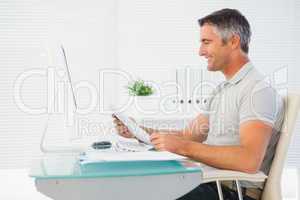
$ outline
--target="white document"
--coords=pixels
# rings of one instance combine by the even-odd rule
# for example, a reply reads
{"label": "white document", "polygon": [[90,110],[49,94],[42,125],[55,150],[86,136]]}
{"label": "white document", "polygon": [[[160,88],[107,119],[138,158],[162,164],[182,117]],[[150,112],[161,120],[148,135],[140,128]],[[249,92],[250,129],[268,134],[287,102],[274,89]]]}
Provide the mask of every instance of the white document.
{"label": "white document", "polygon": [[144,142],[149,145],[152,145],[150,139],[150,135],[148,133],[138,126],[139,125],[128,117],[122,114],[118,113],[114,113],[114,114],[123,124],[127,126],[130,132],[138,139]]}
{"label": "white document", "polygon": [[147,150],[153,149],[153,147],[152,145],[148,145],[144,143],[141,143],[135,139],[129,140],[127,140],[127,141],[123,139],[118,141],[114,144],[113,149],[114,147],[116,151],[123,152],[125,151],[130,152],[134,152],[149,151]]}
{"label": "white document", "polygon": [[100,162],[107,162],[105,161],[113,162],[117,162],[136,161],[162,161],[177,160],[181,160],[186,159],[186,157],[176,154],[165,151],[161,152],[155,151],[132,152],[97,152],[93,151],[95,152],[87,152],[81,159],[81,164],[95,163]]}

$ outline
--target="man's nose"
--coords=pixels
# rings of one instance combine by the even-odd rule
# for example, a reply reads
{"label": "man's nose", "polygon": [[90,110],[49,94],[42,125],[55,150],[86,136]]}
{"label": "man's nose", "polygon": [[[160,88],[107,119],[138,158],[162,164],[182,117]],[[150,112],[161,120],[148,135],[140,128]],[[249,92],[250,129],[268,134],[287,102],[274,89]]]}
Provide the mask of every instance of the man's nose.
{"label": "man's nose", "polygon": [[206,53],[202,46],[202,44],[199,49],[199,56],[205,56]]}

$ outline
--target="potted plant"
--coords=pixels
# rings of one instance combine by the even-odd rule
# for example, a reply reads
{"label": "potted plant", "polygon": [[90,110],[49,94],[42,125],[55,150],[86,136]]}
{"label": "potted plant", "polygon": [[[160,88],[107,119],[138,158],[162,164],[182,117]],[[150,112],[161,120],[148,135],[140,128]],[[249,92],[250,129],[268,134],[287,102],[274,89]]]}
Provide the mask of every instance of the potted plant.
{"label": "potted plant", "polygon": [[142,80],[137,80],[127,86],[128,90],[129,90],[129,94],[133,96],[149,96],[153,94],[154,92],[154,91],[151,85],[145,84],[146,83]]}
{"label": "potted plant", "polygon": [[155,110],[156,110],[155,102],[157,101],[152,95],[154,94],[154,90],[152,86],[150,84],[146,84],[143,80],[136,80],[129,84],[128,84],[127,88],[129,93],[129,95],[133,96],[134,100],[134,105],[136,110],[143,113],[143,114],[147,114],[151,113]]}

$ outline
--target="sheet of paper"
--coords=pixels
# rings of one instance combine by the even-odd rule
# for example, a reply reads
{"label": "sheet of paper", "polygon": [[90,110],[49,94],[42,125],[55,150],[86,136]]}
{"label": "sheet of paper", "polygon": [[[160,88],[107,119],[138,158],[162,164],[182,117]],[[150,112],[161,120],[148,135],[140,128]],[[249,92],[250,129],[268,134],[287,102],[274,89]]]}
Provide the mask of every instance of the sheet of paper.
{"label": "sheet of paper", "polygon": [[120,140],[115,143],[114,146],[116,150],[117,151],[121,151],[136,152],[147,151],[154,148],[153,147],[153,146],[138,142],[137,140],[129,141]]}
{"label": "sheet of paper", "polygon": [[160,161],[177,160],[181,160],[186,159],[186,157],[164,151],[163,152],[151,151],[145,151],[143,152],[87,152],[86,155],[81,158],[81,164],[93,163],[98,162],[104,162],[108,161],[112,162],[133,161]]}
{"label": "sheet of paper", "polygon": [[125,124],[132,134],[138,139],[144,142],[149,145],[152,145],[150,139],[150,137],[148,133],[138,126],[138,124],[129,118],[127,116],[120,113],[114,113],[115,116],[124,124]]}

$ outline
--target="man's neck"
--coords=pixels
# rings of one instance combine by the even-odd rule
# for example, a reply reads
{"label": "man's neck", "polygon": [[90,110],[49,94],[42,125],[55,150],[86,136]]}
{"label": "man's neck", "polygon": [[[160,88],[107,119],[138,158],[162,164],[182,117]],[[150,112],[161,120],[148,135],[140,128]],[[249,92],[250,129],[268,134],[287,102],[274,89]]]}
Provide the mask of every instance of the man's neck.
{"label": "man's neck", "polygon": [[238,56],[233,59],[231,59],[231,62],[226,66],[222,72],[224,75],[226,79],[226,80],[230,80],[248,61],[249,63],[249,58],[246,56],[241,55],[239,56]]}

